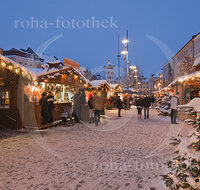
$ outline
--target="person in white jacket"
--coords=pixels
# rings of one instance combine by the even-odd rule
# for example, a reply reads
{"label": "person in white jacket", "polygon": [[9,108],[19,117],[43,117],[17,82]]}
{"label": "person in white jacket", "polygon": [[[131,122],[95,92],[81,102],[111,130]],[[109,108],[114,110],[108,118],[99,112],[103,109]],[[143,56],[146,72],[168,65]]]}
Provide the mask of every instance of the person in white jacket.
{"label": "person in white jacket", "polygon": [[177,107],[179,104],[179,99],[178,94],[179,94],[177,91],[176,95],[172,96],[170,103],[171,107],[171,123],[173,124],[177,124],[176,120],[177,116]]}

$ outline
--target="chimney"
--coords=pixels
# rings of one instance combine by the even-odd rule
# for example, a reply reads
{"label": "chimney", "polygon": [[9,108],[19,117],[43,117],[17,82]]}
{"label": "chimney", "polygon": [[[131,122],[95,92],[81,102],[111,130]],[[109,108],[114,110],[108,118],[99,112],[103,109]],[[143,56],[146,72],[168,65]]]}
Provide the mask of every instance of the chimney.
{"label": "chimney", "polygon": [[4,49],[0,48],[0,55],[3,55],[3,50]]}

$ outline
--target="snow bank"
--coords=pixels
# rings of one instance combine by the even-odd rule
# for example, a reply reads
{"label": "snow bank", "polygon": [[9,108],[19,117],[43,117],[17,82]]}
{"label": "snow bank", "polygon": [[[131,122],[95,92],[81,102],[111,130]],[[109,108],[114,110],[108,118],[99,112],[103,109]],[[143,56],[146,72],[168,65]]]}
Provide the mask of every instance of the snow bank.
{"label": "snow bank", "polygon": [[182,105],[177,106],[181,108],[187,107],[191,107],[195,110],[193,111],[200,112],[200,98],[196,98],[192,99],[188,104]]}

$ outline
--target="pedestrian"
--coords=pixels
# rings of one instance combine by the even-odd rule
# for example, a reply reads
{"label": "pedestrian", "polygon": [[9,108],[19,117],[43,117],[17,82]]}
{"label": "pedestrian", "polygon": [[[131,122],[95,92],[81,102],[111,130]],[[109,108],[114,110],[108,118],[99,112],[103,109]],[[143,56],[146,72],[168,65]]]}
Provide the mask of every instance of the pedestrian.
{"label": "pedestrian", "polygon": [[151,103],[150,98],[149,96],[145,96],[142,101],[142,104],[144,108],[144,119],[146,119],[144,120],[149,119],[149,108]]}
{"label": "pedestrian", "polygon": [[170,99],[171,113],[171,123],[174,124],[179,124],[176,122],[177,114],[177,107],[179,104],[179,96],[178,98],[179,92],[177,92],[176,95],[172,96],[171,101]]}
{"label": "pedestrian", "polygon": [[142,116],[142,98],[140,97],[138,97],[135,102],[135,104],[137,108],[138,115],[138,119],[142,119],[141,114]]}
{"label": "pedestrian", "polygon": [[104,111],[105,102],[105,98],[101,96],[97,96],[95,92],[94,94],[92,103],[94,110],[94,115],[95,125],[98,126],[98,124],[100,121],[100,114],[102,111],[103,109]]}
{"label": "pedestrian", "polygon": [[121,98],[120,100],[120,96],[118,96],[117,99],[117,103],[118,113],[118,117],[121,117],[121,109],[123,108],[123,104]]}
{"label": "pedestrian", "polygon": [[49,91],[47,98],[48,105],[49,119],[49,123],[53,123],[53,119],[54,109],[54,97],[51,91]]}
{"label": "pedestrian", "polygon": [[81,119],[81,95],[80,91],[74,95],[73,103],[73,107],[75,120],[78,124],[79,123]]}
{"label": "pedestrian", "polygon": [[48,107],[47,96],[45,92],[43,92],[42,95],[41,99],[39,100],[39,104],[41,107],[41,113],[42,121],[42,125],[44,125],[48,123]]}
{"label": "pedestrian", "polygon": [[151,108],[154,108],[154,104],[155,100],[154,96],[152,95],[150,99],[151,104]]}
{"label": "pedestrian", "polygon": [[127,109],[127,96],[125,96],[124,99],[124,107],[126,111]]}
{"label": "pedestrian", "polygon": [[93,96],[91,95],[90,94],[88,102],[89,110],[89,123],[93,123],[94,121],[94,114],[92,102],[93,100]]}

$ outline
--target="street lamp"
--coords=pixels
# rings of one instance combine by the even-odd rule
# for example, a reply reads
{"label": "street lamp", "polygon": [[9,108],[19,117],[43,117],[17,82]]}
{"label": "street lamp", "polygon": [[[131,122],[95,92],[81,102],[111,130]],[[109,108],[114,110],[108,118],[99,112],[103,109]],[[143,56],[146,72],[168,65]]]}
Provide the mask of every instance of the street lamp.
{"label": "street lamp", "polygon": [[138,76],[137,72],[138,72],[137,66],[133,65],[132,64],[129,68],[132,70],[133,76],[135,80],[136,85],[135,86],[137,90],[138,84]]}
{"label": "street lamp", "polygon": [[128,51],[126,50],[124,50],[120,53],[123,55],[127,55],[128,53]]}
{"label": "street lamp", "polygon": [[124,45],[125,51],[124,49],[121,53],[122,55],[126,55],[127,59],[126,58],[127,64],[127,90],[129,88],[128,84],[129,86],[129,69],[128,54],[128,42],[129,44],[128,35],[128,29],[126,32],[126,39],[122,40],[122,42]]}

